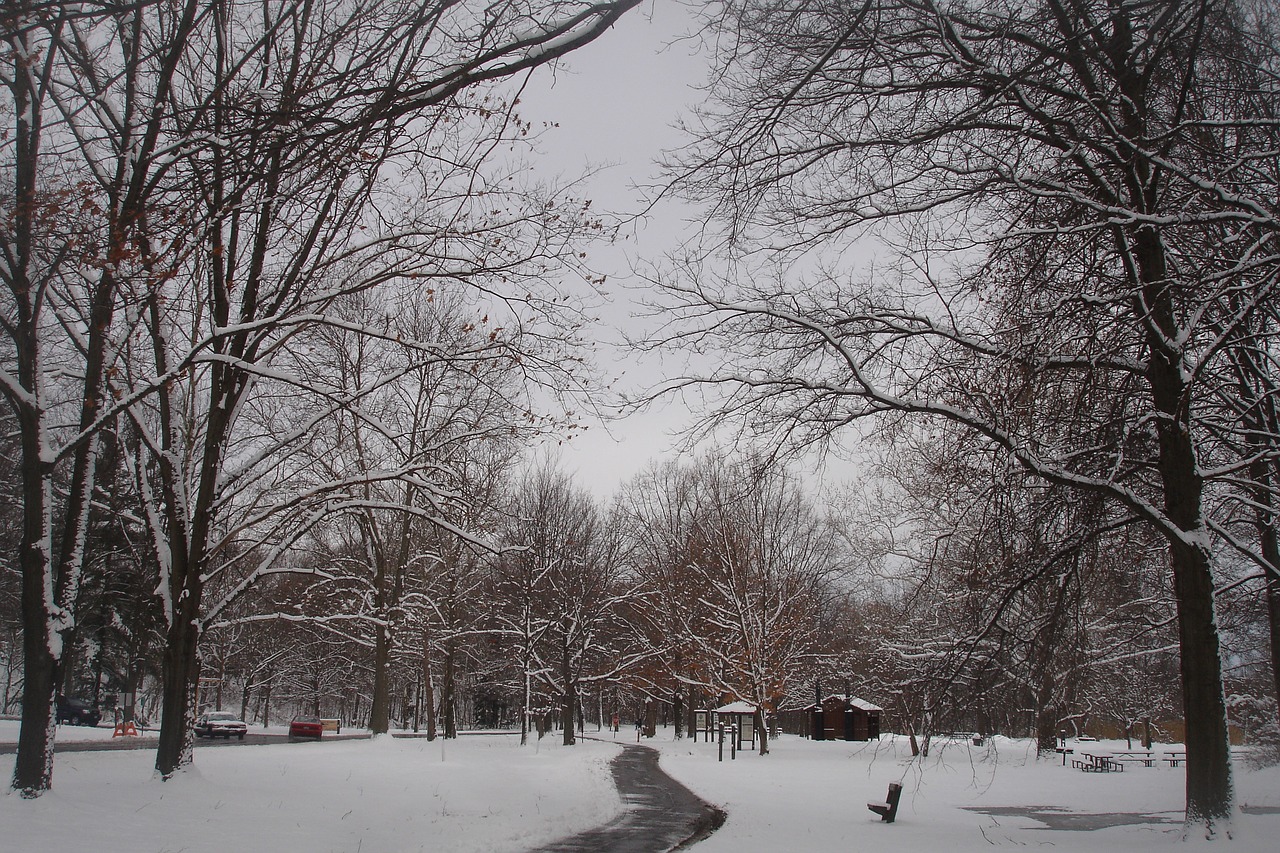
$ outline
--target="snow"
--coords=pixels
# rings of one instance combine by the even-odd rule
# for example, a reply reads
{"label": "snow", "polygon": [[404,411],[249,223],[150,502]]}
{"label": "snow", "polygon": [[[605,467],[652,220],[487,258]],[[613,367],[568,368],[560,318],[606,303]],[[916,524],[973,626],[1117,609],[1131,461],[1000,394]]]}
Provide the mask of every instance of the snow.
{"label": "snow", "polygon": [[[521,749],[517,735],[466,736],[455,740],[388,739],[197,747],[195,766],[167,783],[153,777],[153,749],[56,753],[53,790],[35,801],[11,794],[0,798],[0,850],[59,853],[91,848],[96,853],[224,853],[228,850],[327,853],[435,851],[521,851],[608,821],[622,809],[607,766],[617,747],[595,742],[565,749],[553,735]],[[111,730],[60,726],[58,739],[110,737]],[[0,741],[12,743],[17,738],[17,722],[0,721]]]}
{"label": "snow", "polygon": [[[1084,773],[1056,760],[1037,761],[1030,741],[988,737],[983,747],[973,747],[969,739],[936,742],[930,758],[912,762],[906,738],[887,735],[877,742],[812,741],[787,735],[771,740],[768,757],[740,750],[736,760],[716,761],[716,744],[686,741],[661,743],[663,769],[729,815],[723,828],[695,848],[698,853],[738,853],[795,849],[818,851],[881,850],[902,853],[975,853],[997,847],[1025,847],[1105,853],[1165,849],[1223,849],[1223,844],[1179,844],[1185,781],[1182,768],[1129,766],[1123,773]],[[1275,808],[1276,814],[1240,814],[1235,823],[1233,853],[1272,851],[1280,825],[1280,766],[1252,772],[1237,762],[1236,777],[1238,803]],[[1042,805],[1080,814],[1143,813],[1165,821],[1082,831],[1049,828],[1036,819],[1005,810]],[[895,823],[885,823],[865,806],[869,802],[883,802],[891,781],[905,785]],[[1070,744],[1077,752],[1124,752],[1125,741]]]}
{"label": "snow", "polygon": [[737,701],[716,709],[716,713],[727,714],[754,714],[757,710],[756,706],[746,702],[741,701]]}
{"label": "snow", "polygon": [[[589,739],[566,749],[555,734],[521,749],[515,734],[466,735],[456,740],[389,739],[198,747],[195,768],[166,783],[153,778],[153,750],[57,753],[52,792],[31,802],[14,795],[0,797],[0,850],[64,852],[89,847],[97,853],[139,853],[273,850],[282,853],[401,853],[405,851],[521,851],[608,821],[622,809],[606,766],[618,747]],[[904,738],[887,735],[876,743],[816,742],[785,735],[771,740],[770,756],[744,752],[719,762],[715,743],[675,741],[667,728],[645,743],[662,750],[662,767],[705,799],[728,811],[726,825],[695,848],[698,853],[748,853],[800,848],[813,851],[892,850],[898,853],[975,853],[995,846],[1102,852],[1224,848],[1180,841],[1184,778],[1182,768],[1129,766],[1123,773],[1083,773],[1055,760],[1037,761],[1029,741],[989,738],[978,748],[968,739],[935,742],[931,758],[912,761]],[[1236,762],[1238,802],[1270,813],[1241,813],[1234,824],[1233,853],[1271,851],[1280,828],[1280,766],[1256,771]],[[1049,826],[1028,812],[1048,806],[1041,816],[1141,814],[1141,822],[1081,831]],[[886,825],[865,804],[882,800],[892,780],[905,785],[896,822]],[[112,729],[60,726],[59,741],[109,738]],[[1072,742],[1075,753],[1124,751],[1124,741]],[[0,743],[16,741],[17,721],[0,720]],[[1179,746],[1156,745],[1156,753]]]}

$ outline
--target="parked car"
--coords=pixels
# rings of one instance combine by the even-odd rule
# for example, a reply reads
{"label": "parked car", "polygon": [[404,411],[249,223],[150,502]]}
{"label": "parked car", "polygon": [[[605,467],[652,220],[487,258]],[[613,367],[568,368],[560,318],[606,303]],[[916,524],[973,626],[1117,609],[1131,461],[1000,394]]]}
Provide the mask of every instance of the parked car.
{"label": "parked car", "polygon": [[97,726],[101,719],[101,713],[91,702],[79,698],[58,696],[56,702],[56,724],[67,723],[75,725]]}
{"label": "parked car", "polygon": [[318,739],[322,737],[324,726],[322,720],[317,717],[296,717],[291,722],[289,728],[289,738],[307,738]]}
{"label": "parked car", "polygon": [[242,741],[247,733],[247,725],[232,712],[222,711],[212,711],[202,714],[197,720],[194,729],[196,737],[222,737],[228,739],[234,735]]}

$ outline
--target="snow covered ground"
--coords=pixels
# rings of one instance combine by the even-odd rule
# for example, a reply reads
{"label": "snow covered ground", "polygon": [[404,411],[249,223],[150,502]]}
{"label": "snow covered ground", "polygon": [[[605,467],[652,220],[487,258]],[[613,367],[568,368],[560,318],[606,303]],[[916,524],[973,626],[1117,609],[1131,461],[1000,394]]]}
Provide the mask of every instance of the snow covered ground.
{"label": "snow covered ground", "polygon": [[[622,808],[606,768],[617,747],[591,740],[566,750],[554,735],[523,749],[513,735],[467,736],[452,742],[392,739],[199,749],[195,769],[166,784],[152,778],[153,751],[61,753],[55,760],[55,791],[35,801],[0,796],[0,853],[213,853],[385,853],[523,850],[607,821]],[[904,740],[886,737],[877,743],[814,742],[784,736],[765,759],[749,752],[718,763],[713,744],[671,741],[669,731],[645,742],[662,750],[662,768],[729,813],[725,827],[695,848],[700,853],[893,851],[897,853],[955,853],[1024,846],[1070,851],[1196,850],[1205,845],[1179,846],[1183,777],[1181,768],[1130,766],[1124,773],[1090,774],[1033,758],[1028,742],[997,738],[980,747],[954,741],[923,762],[911,760]],[[1262,813],[1241,813],[1229,849],[1238,853],[1273,851],[1280,836],[1280,767],[1255,772],[1237,764],[1238,802]],[[864,804],[884,797],[889,781],[906,786],[896,824],[883,824]],[[1107,828],[1074,831],[1060,826],[1072,814],[1113,816],[1084,820],[1088,824],[1121,822]],[[110,737],[110,729],[59,728],[59,739]],[[0,721],[0,742],[16,741],[17,722]],[[1072,744],[1079,750],[1116,751],[1123,743]],[[0,764],[9,778],[12,756]],[[618,740],[634,742],[628,730]]]}
{"label": "snow covered ground", "polygon": [[[976,748],[967,740],[935,744],[930,759],[911,761],[906,739],[886,736],[879,743],[818,742],[783,736],[768,757],[740,752],[736,761],[716,762],[714,744],[684,742],[663,744],[662,768],[696,792],[729,812],[725,828],[697,847],[698,853],[740,853],[744,851],[876,851],[969,853],[999,847],[1049,848],[1061,851],[1137,851],[1168,848],[1180,840],[1184,784],[1182,768],[1129,766],[1121,773],[1085,773],[1054,761],[1037,761],[1030,741],[995,738]],[[1251,772],[1236,762],[1238,802],[1252,806],[1275,807],[1276,814],[1240,814],[1229,850],[1249,853],[1280,850],[1280,767]],[[1086,824],[1132,820],[1128,813],[1167,823],[1134,823],[1086,831],[1051,828],[1020,811],[1028,807],[1116,817],[1069,821]],[[883,801],[893,780],[905,785],[896,822],[888,825],[866,808],[867,801]],[[1123,741],[1070,744],[1076,751],[1114,752],[1126,749]],[[1067,823],[1062,812],[1042,812],[1056,823]],[[1181,850],[1209,845],[1176,845]]]}
{"label": "snow covered ground", "polygon": [[[408,853],[412,851],[520,851],[608,821],[622,809],[607,767],[617,748],[597,742],[566,750],[549,736],[538,745],[520,749],[517,736],[468,736],[452,742],[392,739],[197,748],[195,767],[167,783],[153,777],[154,751],[68,752],[55,756],[54,791],[33,801],[0,795],[0,853]],[[111,730],[61,726],[58,738],[110,737]],[[0,720],[0,741],[15,742],[18,724]],[[5,783],[12,776],[12,756],[4,756]]]}

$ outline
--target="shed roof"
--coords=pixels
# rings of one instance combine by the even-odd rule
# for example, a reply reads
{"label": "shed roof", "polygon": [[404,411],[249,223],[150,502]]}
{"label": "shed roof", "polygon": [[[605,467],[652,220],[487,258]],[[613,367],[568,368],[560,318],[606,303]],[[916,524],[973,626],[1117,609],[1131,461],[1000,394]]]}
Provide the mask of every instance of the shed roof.
{"label": "shed roof", "polygon": [[847,697],[836,694],[832,694],[822,700],[822,704],[833,703],[846,703],[852,707],[864,711],[883,711],[883,708],[856,697]]}
{"label": "shed roof", "polygon": [[716,713],[737,714],[753,714],[757,712],[757,707],[749,703],[741,701],[737,701],[716,709]]}

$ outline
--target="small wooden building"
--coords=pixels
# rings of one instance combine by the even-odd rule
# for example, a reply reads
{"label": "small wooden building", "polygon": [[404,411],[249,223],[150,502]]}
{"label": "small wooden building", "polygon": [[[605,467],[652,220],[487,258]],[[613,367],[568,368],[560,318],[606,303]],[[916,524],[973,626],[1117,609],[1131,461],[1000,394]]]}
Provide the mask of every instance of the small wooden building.
{"label": "small wooden building", "polygon": [[867,741],[880,738],[882,708],[859,698],[831,695],[811,708],[812,721],[811,730],[815,740]]}

